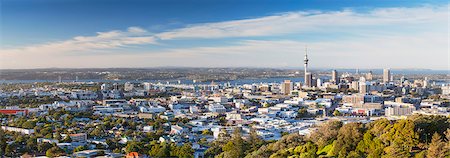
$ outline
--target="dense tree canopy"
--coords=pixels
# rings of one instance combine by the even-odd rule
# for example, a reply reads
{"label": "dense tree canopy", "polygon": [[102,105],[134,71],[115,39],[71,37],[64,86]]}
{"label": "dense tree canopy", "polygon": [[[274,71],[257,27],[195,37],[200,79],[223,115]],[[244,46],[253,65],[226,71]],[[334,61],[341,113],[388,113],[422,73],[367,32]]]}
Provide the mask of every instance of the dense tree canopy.
{"label": "dense tree canopy", "polygon": [[296,134],[287,135],[275,142],[264,145],[257,149],[248,153],[246,157],[251,158],[272,157],[270,158],[292,157],[290,158],[300,157],[304,158],[311,157],[356,157],[379,158],[384,157],[388,158],[395,157],[417,157],[421,158],[428,157],[438,158],[443,157],[450,157],[450,118],[443,116],[428,116],[417,115],[404,119],[393,121],[385,119],[380,119],[370,123],[365,124],[359,123],[350,123],[344,124],[338,121],[331,121],[318,127],[317,130],[313,131],[309,137],[303,137]]}

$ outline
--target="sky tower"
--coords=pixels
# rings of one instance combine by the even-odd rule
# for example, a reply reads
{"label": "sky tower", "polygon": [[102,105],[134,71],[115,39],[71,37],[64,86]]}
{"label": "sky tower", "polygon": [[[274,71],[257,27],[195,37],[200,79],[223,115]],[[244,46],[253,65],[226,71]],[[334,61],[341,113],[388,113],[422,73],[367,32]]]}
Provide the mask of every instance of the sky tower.
{"label": "sky tower", "polygon": [[305,50],[304,65],[304,81],[305,85],[303,86],[307,87],[311,87],[312,85],[312,74],[308,72],[307,67],[308,69],[308,62],[309,60],[307,56],[307,48],[305,45]]}

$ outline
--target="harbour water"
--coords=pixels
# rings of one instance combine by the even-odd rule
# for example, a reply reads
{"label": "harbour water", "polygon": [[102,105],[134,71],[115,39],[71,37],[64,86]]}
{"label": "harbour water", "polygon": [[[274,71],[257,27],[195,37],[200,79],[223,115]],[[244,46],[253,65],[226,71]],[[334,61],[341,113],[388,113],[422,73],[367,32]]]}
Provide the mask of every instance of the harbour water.
{"label": "harbour water", "polygon": [[[257,83],[280,83],[284,81],[285,80],[290,80],[294,82],[303,82],[303,78],[301,77],[279,77],[275,78],[271,78],[251,79],[241,79],[225,81],[214,81],[215,84],[222,84],[229,83],[232,85],[239,85]],[[213,83],[211,81],[207,82],[195,82],[192,80],[184,80],[186,79],[180,80],[112,80],[92,79],[80,79],[79,82],[91,82],[112,83],[123,83],[127,82],[136,83],[144,82],[159,83],[157,82],[163,83],[178,84],[176,83],[185,84],[209,84]],[[0,80],[0,84],[24,83],[37,83],[50,82],[55,83],[59,81],[57,80]],[[62,82],[75,82],[75,80],[62,80]]]}

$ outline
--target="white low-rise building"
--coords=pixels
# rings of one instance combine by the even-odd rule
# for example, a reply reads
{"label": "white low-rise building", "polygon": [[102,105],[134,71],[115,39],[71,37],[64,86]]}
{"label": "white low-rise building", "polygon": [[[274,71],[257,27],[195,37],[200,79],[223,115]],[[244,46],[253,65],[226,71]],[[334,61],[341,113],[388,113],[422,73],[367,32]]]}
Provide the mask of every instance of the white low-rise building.
{"label": "white low-rise building", "polygon": [[228,102],[228,98],[226,97],[222,97],[224,96],[220,97],[210,97],[209,99],[213,100],[215,103],[219,103],[223,104]]}
{"label": "white low-rise building", "polygon": [[384,103],[385,109],[385,115],[388,116],[400,116],[411,115],[416,109],[414,105],[412,104],[407,103],[403,103],[387,101]]}
{"label": "white low-rise building", "polygon": [[103,106],[93,106],[94,115],[95,114],[110,114],[118,112],[123,112],[124,110],[125,109],[121,107],[117,107]]}
{"label": "white low-rise building", "polygon": [[411,115],[415,110],[415,108],[414,107],[402,106],[394,106],[392,107],[387,107],[385,110],[385,115],[388,116],[398,116]]}
{"label": "white low-rise building", "polygon": [[34,133],[35,132],[34,129],[28,129],[13,127],[5,126],[1,126],[1,129],[6,131],[10,131],[24,134],[29,135]]}
{"label": "white low-rise building", "polygon": [[211,104],[210,106],[209,104],[208,110],[211,112],[221,113],[225,113],[226,111],[226,109],[223,105],[219,104]]}
{"label": "white low-rise building", "polygon": [[160,106],[139,106],[139,111],[142,113],[154,113],[152,114],[164,112],[167,110],[164,107]]}

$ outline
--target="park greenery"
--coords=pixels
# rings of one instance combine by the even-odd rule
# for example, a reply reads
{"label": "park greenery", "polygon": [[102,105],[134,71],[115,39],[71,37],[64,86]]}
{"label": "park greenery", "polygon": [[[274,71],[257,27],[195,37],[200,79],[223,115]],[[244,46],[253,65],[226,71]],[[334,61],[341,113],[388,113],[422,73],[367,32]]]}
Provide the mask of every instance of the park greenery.
{"label": "park greenery", "polygon": [[352,122],[344,124],[339,121],[331,121],[320,126],[308,136],[302,136],[297,133],[286,135],[279,140],[274,142],[266,142],[259,139],[251,134],[249,139],[245,140],[240,138],[240,132],[236,132],[228,139],[220,139],[210,143],[211,147],[205,153],[207,157],[239,158],[237,157],[256,158],[264,157],[277,158],[285,158],[283,157],[296,158],[333,157],[344,158],[365,158],[418,157],[437,158],[450,157],[450,118],[442,116],[429,116],[415,115],[406,119],[394,120],[380,119],[367,124]]}

